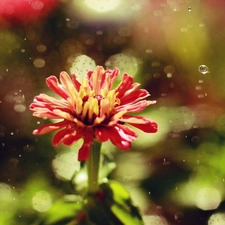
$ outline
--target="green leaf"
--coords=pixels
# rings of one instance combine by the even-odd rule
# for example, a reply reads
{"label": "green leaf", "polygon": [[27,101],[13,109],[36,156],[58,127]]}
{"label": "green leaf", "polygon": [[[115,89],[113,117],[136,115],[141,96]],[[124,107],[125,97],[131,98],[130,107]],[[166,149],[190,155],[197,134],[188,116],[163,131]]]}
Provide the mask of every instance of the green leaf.
{"label": "green leaf", "polygon": [[[88,220],[93,223],[97,225],[128,225],[132,224],[139,225],[144,225],[143,221],[137,208],[133,205],[129,194],[127,190],[119,183],[115,181],[110,181],[101,185],[99,191],[96,195],[89,197],[88,203],[86,207],[87,207],[87,212]],[[91,222],[86,224],[92,224]]]}
{"label": "green leaf", "polygon": [[122,224],[127,225],[135,224],[136,225],[143,225],[143,223],[140,219],[139,217],[135,217],[135,216],[130,214],[129,211],[124,210],[124,208],[122,208],[118,205],[114,204],[111,208],[112,211],[122,223]]}
{"label": "green leaf", "polygon": [[[143,221],[140,214],[138,210],[132,203],[129,192],[118,182],[114,181],[111,181],[107,184],[110,186],[108,186],[112,191],[113,204],[111,206],[111,210],[115,215],[118,219],[119,218],[122,223],[128,225],[128,224],[143,225]],[[130,222],[133,221],[132,223]]]}

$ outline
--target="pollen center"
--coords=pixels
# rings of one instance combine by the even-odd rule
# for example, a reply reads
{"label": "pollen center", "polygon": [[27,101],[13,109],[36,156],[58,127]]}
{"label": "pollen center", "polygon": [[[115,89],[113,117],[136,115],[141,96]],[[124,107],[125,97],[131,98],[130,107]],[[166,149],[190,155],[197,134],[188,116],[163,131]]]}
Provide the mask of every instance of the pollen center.
{"label": "pollen center", "polygon": [[93,96],[89,96],[87,95],[82,98],[82,109],[80,113],[76,115],[83,123],[89,126],[96,125],[101,123],[105,123],[105,121],[109,121],[112,116],[115,112],[115,105],[119,105],[119,101],[116,97],[116,95],[114,91],[109,91],[107,95],[104,97],[103,95],[99,94]]}

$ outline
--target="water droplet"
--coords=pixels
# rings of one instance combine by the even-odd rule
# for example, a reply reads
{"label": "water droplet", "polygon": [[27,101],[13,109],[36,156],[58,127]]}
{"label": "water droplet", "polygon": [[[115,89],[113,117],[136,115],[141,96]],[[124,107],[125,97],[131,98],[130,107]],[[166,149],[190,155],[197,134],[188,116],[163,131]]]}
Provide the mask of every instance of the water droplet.
{"label": "water droplet", "polygon": [[161,76],[161,74],[159,73],[154,73],[153,76],[155,78],[160,78]]}
{"label": "water droplet", "polygon": [[180,31],[183,32],[187,32],[188,30],[188,28],[187,27],[184,27],[180,28]]}
{"label": "water droplet", "polygon": [[145,52],[149,54],[153,52],[153,50],[151,49],[146,49],[146,51]]}
{"label": "water droplet", "polygon": [[101,30],[99,30],[97,31],[96,32],[97,35],[102,35],[103,33],[103,31]]}
{"label": "water droplet", "polygon": [[38,52],[45,52],[47,48],[46,45],[42,44],[39,44],[39,46],[38,44],[36,48]]}
{"label": "water droplet", "polygon": [[205,94],[198,94],[197,97],[200,98],[205,98]]}
{"label": "water droplet", "polygon": [[150,80],[152,76],[151,74],[145,74],[145,78],[146,80]]}
{"label": "water droplet", "polygon": [[5,133],[5,127],[1,125],[0,126],[0,137],[4,137]]}
{"label": "water droplet", "polygon": [[153,13],[154,16],[163,16],[164,14],[165,13],[161,10],[155,10]]}
{"label": "water droplet", "polygon": [[19,94],[18,96],[18,92],[14,98],[13,96],[13,101],[17,104],[21,104],[25,102],[25,96],[23,94]]}
{"label": "water droplet", "polygon": [[202,23],[200,24],[199,25],[200,29],[201,28],[205,27],[205,25],[206,24]]}
{"label": "water droplet", "polygon": [[198,71],[203,74],[205,74],[209,73],[209,68],[205,65],[201,65],[198,67]]}
{"label": "water droplet", "polygon": [[191,138],[191,142],[195,144],[199,144],[200,142],[200,137],[198,136],[194,136]]}
{"label": "water droplet", "polygon": [[34,147],[28,144],[27,145],[23,147],[23,151],[26,153],[31,152],[34,150]]}
{"label": "water droplet", "polygon": [[169,162],[165,157],[163,160],[163,165],[167,165],[166,166],[171,164],[170,160]]}
{"label": "water droplet", "polygon": [[23,104],[15,104],[14,106],[14,110],[19,113],[21,113],[25,111],[26,110],[26,106]]}
{"label": "water droplet", "polygon": [[194,88],[197,90],[202,90],[202,86],[198,85]]}
{"label": "water droplet", "polygon": [[45,66],[45,60],[42,58],[37,58],[33,61],[33,65],[38,68],[41,68]]}
{"label": "water droplet", "polygon": [[78,27],[79,27],[79,22],[75,20],[71,19],[70,20],[66,22],[66,24],[67,28],[74,29]]}
{"label": "water droplet", "polygon": [[19,161],[17,158],[11,158],[11,160],[10,158],[8,162],[13,166],[16,167],[18,165]]}
{"label": "water droplet", "polygon": [[182,212],[176,212],[174,215],[174,219],[179,222],[181,222],[181,221],[183,217],[184,216]]}
{"label": "water droplet", "polygon": [[164,69],[164,71],[167,75],[168,73],[172,74],[176,71],[175,70],[174,66],[170,65],[167,65]]}
{"label": "water droplet", "polygon": [[192,10],[192,8],[190,7],[188,7],[188,12],[191,12]]}
{"label": "water droplet", "polygon": [[158,61],[152,61],[151,65],[152,67],[156,67],[160,66],[160,62]]}
{"label": "water droplet", "polygon": [[180,138],[180,134],[178,133],[171,133],[169,136],[172,138]]}

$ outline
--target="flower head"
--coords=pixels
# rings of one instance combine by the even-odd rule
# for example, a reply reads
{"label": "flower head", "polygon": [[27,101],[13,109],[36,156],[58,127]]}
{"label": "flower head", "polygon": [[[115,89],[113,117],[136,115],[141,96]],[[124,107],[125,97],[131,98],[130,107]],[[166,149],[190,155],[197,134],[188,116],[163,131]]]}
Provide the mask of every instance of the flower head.
{"label": "flower head", "polygon": [[148,105],[156,103],[153,101],[144,100],[149,94],[147,90],[139,89],[140,84],[133,82],[133,77],[125,73],[119,85],[114,90],[112,87],[116,78],[119,76],[119,69],[110,70],[106,70],[98,65],[94,71],[89,71],[86,77],[80,82],[74,73],[71,77],[65,72],[60,72],[60,84],[56,76],[50,76],[45,80],[49,88],[62,98],[60,100],[45,94],[41,94],[35,97],[33,102],[30,106],[34,116],[47,119],[62,119],[62,121],[50,124],[43,125],[33,131],[33,134],[38,135],[44,134],[53,131],[58,130],[54,136],[52,142],[55,147],[62,143],[66,145],[71,145],[83,137],[83,144],[79,150],[78,155],[78,161],[88,160],[91,145],[94,140],[101,142],[105,142],[109,140],[121,150],[126,150],[131,148],[131,142],[137,138],[137,133],[124,124],[129,124],[147,133],[153,133],[157,131],[157,123],[144,117],[128,115],[131,113],[143,111]]}

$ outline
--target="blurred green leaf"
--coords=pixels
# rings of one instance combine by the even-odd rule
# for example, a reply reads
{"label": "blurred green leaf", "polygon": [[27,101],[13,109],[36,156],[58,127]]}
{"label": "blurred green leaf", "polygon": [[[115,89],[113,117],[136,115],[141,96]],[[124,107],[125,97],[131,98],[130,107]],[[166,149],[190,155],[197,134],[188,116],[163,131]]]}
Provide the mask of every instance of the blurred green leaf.
{"label": "blurred green leaf", "polygon": [[78,201],[66,201],[62,199],[55,202],[50,210],[45,213],[45,219],[43,224],[53,225],[62,224],[66,224],[68,223],[75,218],[78,213],[79,212],[80,212],[83,206],[82,202]]}
{"label": "blurred green leaf", "polygon": [[110,181],[107,183],[105,183],[100,186],[100,191],[94,196],[92,196],[87,205],[88,215],[88,220],[91,220],[86,224],[107,225],[105,224],[114,225],[128,225],[132,224],[139,225],[143,225],[143,221],[137,208],[133,205],[129,194],[125,188],[119,183],[115,181]]}

